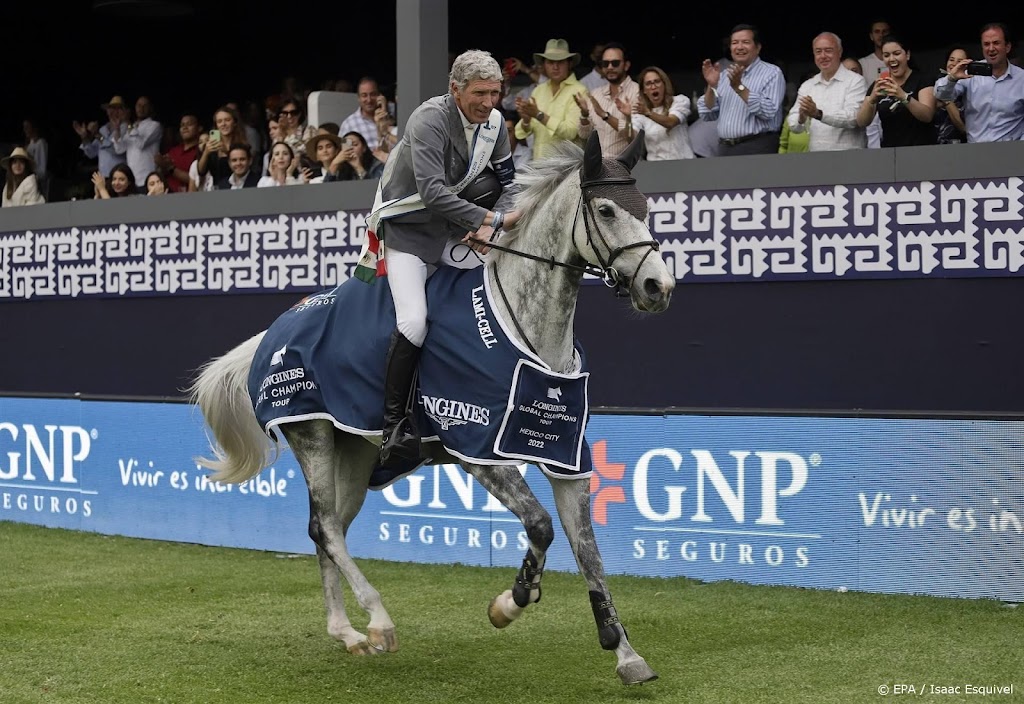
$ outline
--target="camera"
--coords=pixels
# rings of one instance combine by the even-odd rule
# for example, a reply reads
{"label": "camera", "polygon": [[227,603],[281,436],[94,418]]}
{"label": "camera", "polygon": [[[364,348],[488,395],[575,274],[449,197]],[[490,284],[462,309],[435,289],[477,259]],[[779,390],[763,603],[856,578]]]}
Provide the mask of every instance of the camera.
{"label": "camera", "polygon": [[973,61],[965,67],[966,73],[971,76],[993,76],[993,65],[985,61]]}

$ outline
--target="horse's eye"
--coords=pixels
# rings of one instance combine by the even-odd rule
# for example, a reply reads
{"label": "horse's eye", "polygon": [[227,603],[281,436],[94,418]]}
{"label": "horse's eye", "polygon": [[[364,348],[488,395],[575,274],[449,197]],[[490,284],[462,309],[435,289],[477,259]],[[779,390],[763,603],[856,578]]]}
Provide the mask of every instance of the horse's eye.
{"label": "horse's eye", "polygon": [[597,209],[600,215],[607,218],[611,218],[615,216],[615,210],[611,205],[607,204],[603,204]]}

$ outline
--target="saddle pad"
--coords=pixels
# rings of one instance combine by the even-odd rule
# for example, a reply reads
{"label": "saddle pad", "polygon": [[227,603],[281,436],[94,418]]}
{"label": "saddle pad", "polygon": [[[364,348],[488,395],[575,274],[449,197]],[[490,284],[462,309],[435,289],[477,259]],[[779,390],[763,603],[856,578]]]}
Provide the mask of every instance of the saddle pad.
{"label": "saddle pad", "polygon": [[[592,471],[584,433],[589,412],[585,358],[577,342],[577,373],[553,373],[542,361],[513,343],[491,305],[483,268],[464,270],[441,266],[427,281],[429,327],[420,360],[417,399],[417,426],[424,440],[438,439],[456,458],[480,464],[516,464],[529,460],[555,476],[584,477]],[[385,281],[370,285],[353,279],[335,288],[307,296],[279,317],[270,327],[256,352],[247,382],[258,421],[267,433],[275,437],[278,424],[318,418],[327,419],[344,431],[364,435],[381,434],[386,353],[395,321],[393,302]]]}

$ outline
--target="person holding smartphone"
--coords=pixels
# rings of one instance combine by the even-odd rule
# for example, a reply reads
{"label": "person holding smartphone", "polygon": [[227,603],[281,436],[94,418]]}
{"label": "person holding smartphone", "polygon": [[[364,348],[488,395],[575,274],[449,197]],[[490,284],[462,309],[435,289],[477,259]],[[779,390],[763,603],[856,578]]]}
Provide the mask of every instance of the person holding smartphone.
{"label": "person holding smartphone", "polygon": [[1009,29],[1004,23],[991,23],[983,26],[981,32],[981,44],[985,59],[991,70],[991,75],[979,75],[978,67],[971,71],[971,58],[963,58],[949,69],[947,75],[939,79],[934,86],[935,97],[948,103],[963,99],[963,120],[965,124],[968,142],[1016,141],[1024,139],[1024,69],[1009,63],[1008,55],[1012,49]]}
{"label": "person holding smartphone", "polygon": [[215,128],[210,130],[208,138],[197,162],[197,171],[201,178],[210,174],[214,183],[227,179],[232,175],[229,158],[230,150],[233,144],[243,144],[251,148],[237,112],[229,106],[222,106],[216,110],[213,117]]}
{"label": "person holding smartphone", "polygon": [[339,141],[340,149],[326,168],[323,180],[327,182],[332,181],[361,180],[379,178],[384,170],[384,164],[373,155],[361,133],[352,131],[345,134]]}
{"label": "person holding smartphone", "polygon": [[867,127],[877,115],[882,127],[881,148],[892,147],[937,144],[937,133],[933,123],[935,108],[935,98],[932,82],[921,73],[911,68],[910,63],[912,54],[901,40],[891,35],[883,39],[882,52],[887,68],[872,85],[857,112],[856,122],[861,127]]}

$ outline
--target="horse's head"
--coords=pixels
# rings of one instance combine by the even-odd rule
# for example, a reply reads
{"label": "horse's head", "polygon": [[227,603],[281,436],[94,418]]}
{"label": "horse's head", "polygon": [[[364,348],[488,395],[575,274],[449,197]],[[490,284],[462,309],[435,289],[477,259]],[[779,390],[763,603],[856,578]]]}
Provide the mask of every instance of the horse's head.
{"label": "horse's head", "polygon": [[582,213],[587,242],[577,248],[589,263],[602,269],[605,283],[617,291],[627,292],[635,309],[646,312],[662,312],[668,307],[675,281],[660,255],[658,242],[654,239],[646,223],[648,212],[647,198],[637,189],[631,170],[642,157],[644,148],[643,130],[616,159],[603,159],[597,133],[592,133],[586,145],[581,173]]}

